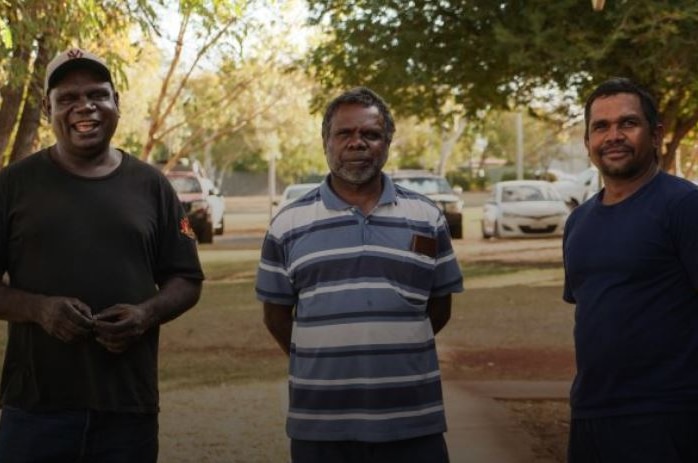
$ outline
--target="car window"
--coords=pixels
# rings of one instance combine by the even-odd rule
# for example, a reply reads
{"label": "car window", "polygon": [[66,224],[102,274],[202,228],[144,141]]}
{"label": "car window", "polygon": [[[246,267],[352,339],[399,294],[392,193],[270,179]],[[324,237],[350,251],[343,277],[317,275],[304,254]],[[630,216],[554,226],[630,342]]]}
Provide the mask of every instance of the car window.
{"label": "car window", "polygon": [[304,188],[295,188],[287,190],[286,197],[287,200],[295,199],[301,196],[315,187],[311,186],[310,187]]}
{"label": "car window", "polygon": [[507,186],[502,189],[502,202],[540,201],[558,200],[559,198],[553,190],[537,187],[539,186],[527,185],[518,185],[514,186]]}
{"label": "car window", "polygon": [[443,178],[415,177],[413,178],[398,178],[394,179],[394,182],[399,185],[425,195],[444,194],[452,194],[453,192],[447,180]]}
{"label": "car window", "polygon": [[172,177],[168,177],[176,192],[181,194],[194,193],[202,193],[201,183],[194,177],[174,176]]}

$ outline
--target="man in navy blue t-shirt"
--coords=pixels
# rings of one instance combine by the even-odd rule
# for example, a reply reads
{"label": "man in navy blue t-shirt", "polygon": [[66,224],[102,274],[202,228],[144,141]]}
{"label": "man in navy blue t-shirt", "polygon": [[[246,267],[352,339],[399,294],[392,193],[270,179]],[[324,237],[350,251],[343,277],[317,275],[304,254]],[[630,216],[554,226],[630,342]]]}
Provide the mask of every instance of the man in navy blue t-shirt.
{"label": "man in navy blue t-shirt", "polygon": [[612,462],[693,463],[698,461],[698,188],[691,183],[661,171],[658,162],[663,132],[655,104],[648,92],[627,79],[615,78],[600,85],[587,100],[585,108],[585,142],[591,162],[600,170],[605,188],[574,211],[568,220],[563,241],[565,276],[564,300],[576,304],[575,338],[577,370],[571,393],[572,418],[568,456],[570,463]]}

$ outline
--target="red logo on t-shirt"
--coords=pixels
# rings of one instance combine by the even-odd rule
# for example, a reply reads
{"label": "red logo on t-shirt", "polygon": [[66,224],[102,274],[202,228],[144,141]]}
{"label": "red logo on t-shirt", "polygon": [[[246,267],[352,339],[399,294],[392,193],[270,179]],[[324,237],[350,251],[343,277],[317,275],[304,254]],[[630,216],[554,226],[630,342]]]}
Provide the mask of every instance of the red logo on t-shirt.
{"label": "red logo on t-shirt", "polygon": [[180,232],[186,236],[191,239],[196,239],[195,233],[194,232],[187,217],[185,217],[180,220]]}

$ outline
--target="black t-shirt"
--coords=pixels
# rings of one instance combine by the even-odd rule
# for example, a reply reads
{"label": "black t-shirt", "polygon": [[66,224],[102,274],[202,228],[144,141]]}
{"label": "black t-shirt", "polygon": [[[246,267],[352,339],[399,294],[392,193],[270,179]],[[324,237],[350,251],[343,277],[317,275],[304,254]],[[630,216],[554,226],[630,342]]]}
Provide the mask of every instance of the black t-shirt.
{"label": "black t-shirt", "polygon": [[[75,297],[87,304],[96,313],[117,303],[140,303],[157,293],[157,285],[175,276],[198,280],[203,279],[194,240],[183,232],[184,213],[169,182],[157,169],[125,153],[120,166],[107,176],[96,178],[79,177],[64,170],[51,160],[46,149],[0,171],[0,274],[7,272],[11,287],[38,294]],[[158,328],[153,328],[121,355],[110,353],[93,339],[67,344],[47,334],[39,325],[31,323],[9,323],[8,340],[0,388],[3,404],[36,411],[79,409],[125,412],[156,412],[158,408],[157,370]]]}

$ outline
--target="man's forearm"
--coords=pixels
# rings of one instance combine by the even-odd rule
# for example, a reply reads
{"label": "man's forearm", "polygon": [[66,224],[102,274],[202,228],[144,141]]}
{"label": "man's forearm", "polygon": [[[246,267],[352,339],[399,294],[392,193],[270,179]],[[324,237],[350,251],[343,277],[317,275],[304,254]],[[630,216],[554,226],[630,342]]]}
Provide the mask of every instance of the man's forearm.
{"label": "man's forearm", "polygon": [[200,280],[194,280],[177,277],[173,277],[161,285],[157,294],[140,305],[147,311],[150,326],[160,325],[176,318],[195,305],[198,301],[201,293],[202,283]]}
{"label": "man's forearm", "polygon": [[427,304],[427,314],[430,320],[434,334],[437,334],[447,324],[450,319],[451,313],[451,295],[430,298]]}
{"label": "man's forearm", "polygon": [[21,323],[28,322],[36,322],[38,317],[39,308],[43,300],[46,296],[35,294],[9,287],[3,283],[0,283],[0,319],[8,321]]}
{"label": "man's forearm", "polygon": [[292,333],[293,319],[293,307],[264,303],[264,322],[268,330],[286,355],[290,355],[290,350]]}

